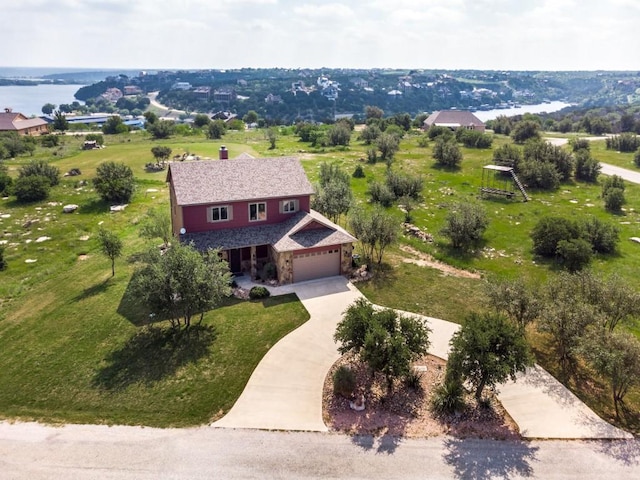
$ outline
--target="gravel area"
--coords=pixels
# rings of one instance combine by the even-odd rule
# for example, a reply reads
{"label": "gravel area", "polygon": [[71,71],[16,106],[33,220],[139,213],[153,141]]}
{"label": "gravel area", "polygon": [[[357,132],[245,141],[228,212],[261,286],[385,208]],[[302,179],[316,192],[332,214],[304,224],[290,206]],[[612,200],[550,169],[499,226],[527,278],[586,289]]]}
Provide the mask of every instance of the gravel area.
{"label": "gravel area", "polygon": [[[421,391],[417,391],[397,382],[390,397],[385,398],[386,385],[383,378],[373,378],[366,366],[356,361],[353,356],[345,355],[334,364],[325,380],[323,394],[323,419],[330,430],[352,435],[372,434],[377,436],[388,435],[415,438],[433,437],[446,434],[462,438],[519,439],[518,427],[509,416],[493,394],[489,395],[490,408],[477,406],[473,395],[466,395],[467,408],[458,414],[440,418],[436,418],[429,409],[429,397],[444,376],[446,361],[433,356],[427,356],[414,363],[414,369],[421,374]],[[356,411],[350,407],[350,400],[338,395],[334,395],[332,382],[333,372],[341,365],[349,365],[356,374],[358,389],[356,396],[364,395],[366,408],[362,411]]]}

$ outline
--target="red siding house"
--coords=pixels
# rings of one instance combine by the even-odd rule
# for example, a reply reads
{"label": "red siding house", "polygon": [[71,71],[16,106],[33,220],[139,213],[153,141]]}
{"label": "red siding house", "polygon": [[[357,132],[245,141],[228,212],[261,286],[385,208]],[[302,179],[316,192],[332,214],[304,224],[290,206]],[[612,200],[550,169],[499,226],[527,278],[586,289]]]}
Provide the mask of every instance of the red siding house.
{"label": "red siding house", "polygon": [[294,157],[225,159],[227,153],[223,146],[220,160],[170,163],[167,178],[169,183],[173,233],[183,242],[193,243],[197,249],[220,248],[233,273],[248,273],[254,279],[268,262],[276,266],[279,283],[283,284],[348,273],[351,269],[353,243],[357,240],[342,228],[310,208],[310,198],[314,191],[298,159]]}

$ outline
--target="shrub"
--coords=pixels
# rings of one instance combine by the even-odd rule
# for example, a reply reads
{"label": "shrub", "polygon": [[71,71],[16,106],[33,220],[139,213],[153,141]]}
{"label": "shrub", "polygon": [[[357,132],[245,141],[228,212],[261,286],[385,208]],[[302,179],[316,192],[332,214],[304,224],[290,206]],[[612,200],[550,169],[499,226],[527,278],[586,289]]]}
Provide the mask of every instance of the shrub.
{"label": "shrub", "polygon": [[526,142],[527,140],[540,138],[540,126],[537,122],[530,120],[524,120],[515,124],[515,125],[511,131],[510,134],[514,142],[521,144]]}
{"label": "shrub", "polygon": [[491,136],[476,130],[458,129],[456,133],[456,137],[465,147],[470,148],[474,148],[483,149],[490,148],[493,140]]}
{"label": "shrub", "polygon": [[8,196],[11,192],[11,188],[13,181],[12,177],[9,176],[8,172],[8,168],[0,162],[0,196]]}
{"label": "shrub", "polygon": [[554,257],[557,253],[559,241],[581,238],[581,230],[579,225],[575,221],[563,217],[553,216],[547,216],[540,219],[531,232],[531,237],[533,241],[533,249],[536,254],[545,257]]}
{"label": "shrub", "polygon": [[609,150],[614,150],[622,152],[633,152],[640,148],[640,137],[632,133],[624,133],[606,138],[606,148]]}
{"label": "shrub", "polygon": [[345,146],[349,145],[350,141],[351,132],[349,128],[343,123],[337,123],[329,129],[328,134],[329,144],[332,146]]}
{"label": "shrub", "polygon": [[438,126],[432,126],[427,130],[427,135],[429,139],[433,140],[437,138],[442,138],[446,140],[454,137],[454,134],[452,130],[446,127]]}
{"label": "shrub", "polygon": [[131,168],[123,163],[118,163],[112,162],[105,162],[99,165],[96,170],[96,176],[93,180],[94,187],[103,200],[109,202],[117,202],[122,203],[130,201],[135,188],[134,176]]}
{"label": "shrub", "polygon": [[351,398],[356,388],[357,384],[355,375],[349,367],[342,365],[333,373],[333,385],[334,393],[342,396],[346,398]]}
{"label": "shrub", "polygon": [[250,299],[261,299],[266,298],[270,296],[270,292],[269,291],[266,287],[262,286],[255,286],[250,289],[249,295]]}
{"label": "shrub", "polygon": [[575,154],[576,164],[575,175],[576,179],[588,182],[594,183],[596,182],[601,169],[600,163],[592,157],[590,151],[587,149],[580,149]]}
{"label": "shrub", "polygon": [[596,217],[591,216],[584,219],[582,223],[584,230],[585,239],[589,241],[592,247],[595,252],[605,254],[614,252],[619,241],[619,228],[614,225],[603,221]]}
{"label": "shrub", "polygon": [[407,374],[404,380],[407,387],[417,392],[422,391],[422,373],[413,370]]}
{"label": "shrub", "polygon": [[358,138],[363,141],[367,145],[372,144],[382,133],[380,129],[377,125],[367,125],[360,133]]}
{"label": "shrub", "polygon": [[39,176],[47,178],[50,186],[56,186],[59,182],[60,172],[58,168],[52,165],[49,165],[45,160],[33,160],[19,169],[19,177],[35,176]]}
{"label": "shrub", "polygon": [[357,165],[352,175],[355,178],[365,178],[365,175],[363,167],[361,165]]}
{"label": "shrub", "polygon": [[389,170],[386,176],[386,185],[393,194],[396,199],[404,196],[408,196],[415,199],[420,198],[424,183],[422,177],[418,176],[414,177]]}
{"label": "shrub", "polygon": [[50,148],[55,147],[59,145],[59,137],[58,135],[46,134],[48,135],[43,135],[41,138],[41,143],[43,147],[47,147]]}
{"label": "shrub", "polygon": [[436,159],[437,164],[448,167],[457,167],[462,160],[462,154],[457,144],[452,141],[446,141],[441,138],[439,138],[434,146],[432,155],[434,159]]}
{"label": "shrub", "polygon": [[559,241],[557,247],[557,255],[561,258],[566,269],[573,273],[583,269],[585,267],[590,263],[592,256],[592,248],[590,243],[586,240],[582,238],[571,238],[573,239]]}
{"label": "shrub", "polygon": [[574,160],[571,154],[561,147],[552,145],[547,142],[537,140],[533,141],[529,141],[525,144],[524,153],[524,159],[528,161],[544,162],[553,164],[560,175],[560,181],[566,181],[570,179],[574,168]]}
{"label": "shrub", "polygon": [[449,379],[436,387],[433,394],[430,399],[430,408],[433,413],[440,416],[443,415],[452,414],[463,409],[465,405],[464,400],[464,390],[462,384],[459,380]]}
{"label": "shrub", "polygon": [[624,179],[616,174],[611,176],[607,176],[602,183],[602,194],[603,198],[609,188],[616,188],[620,189],[624,191],[625,187]]}
{"label": "shrub", "polygon": [[372,202],[377,203],[385,207],[388,207],[392,205],[395,199],[393,192],[388,188],[386,184],[378,181],[373,181],[369,183],[369,193],[371,197]]}
{"label": "shrub", "polygon": [[522,158],[522,152],[516,145],[509,143],[502,145],[494,150],[493,155],[493,163],[497,165],[512,167],[518,173]]}
{"label": "shrub", "polygon": [[371,164],[375,164],[376,163],[378,159],[377,154],[377,150],[373,148],[369,149],[367,149],[367,163]]}
{"label": "shrub", "polygon": [[453,248],[460,249],[467,249],[479,242],[483,235],[488,225],[488,221],[485,210],[481,205],[474,203],[458,203],[452,207],[446,219],[445,225],[440,232],[450,240]]}
{"label": "shrub", "polygon": [[590,150],[590,143],[587,139],[583,138],[575,137],[569,141],[570,146],[571,144],[572,150],[573,152],[577,152],[580,150]]}
{"label": "shrub", "polygon": [[418,146],[422,148],[426,148],[427,147],[429,143],[429,139],[428,135],[425,134],[420,136],[417,141]]}
{"label": "shrub", "polygon": [[608,211],[613,212],[619,212],[626,201],[624,194],[624,190],[614,187],[608,189],[604,195],[604,199],[605,207]]}
{"label": "shrub", "polygon": [[209,124],[206,132],[206,136],[210,139],[220,139],[226,132],[226,125],[224,121],[220,120],[215,120]]}
{"label": "shrub", "polygon": [[276,279],[277,275],[277,269],[276,267],[273,263],[269,262],[264,265],[264,266],[262,270],[261,275],[262,280],[271,280]]}
{"label": "shrub", "polygon": [[14,184],[14,192],[19,202],[31,202],[40,201],[46,199],[48,196],[50,188],[50,180],[46,177],[38,175],[31,175],[29,176],[19,177]]}
{"label": "shrub", "polygon": [[637,167],[640,167],[640,148],[638,148],[634,155],[634,162]]}
{"label": "shrub", "polygon": [[521,162],[518,174],[523,184],[530,188],[536,188],[546,190],[555,190],[559,187],[561,178],[556,168],[553,164],[545,162],[540,162],[533,160]]}

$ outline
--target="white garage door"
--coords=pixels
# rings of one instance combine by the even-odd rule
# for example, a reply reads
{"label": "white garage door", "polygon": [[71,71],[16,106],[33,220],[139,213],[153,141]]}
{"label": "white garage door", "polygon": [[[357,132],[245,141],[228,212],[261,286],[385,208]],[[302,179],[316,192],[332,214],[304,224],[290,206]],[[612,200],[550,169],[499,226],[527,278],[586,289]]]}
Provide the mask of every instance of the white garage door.
{"label": "white garage door", "polygon": [[294,255],[293,264],[294,269],[293,282],[299,282],[319,278],[338,275],[340,274],[340,248],[336,248],[328,250],[310,253],[302,253]]}

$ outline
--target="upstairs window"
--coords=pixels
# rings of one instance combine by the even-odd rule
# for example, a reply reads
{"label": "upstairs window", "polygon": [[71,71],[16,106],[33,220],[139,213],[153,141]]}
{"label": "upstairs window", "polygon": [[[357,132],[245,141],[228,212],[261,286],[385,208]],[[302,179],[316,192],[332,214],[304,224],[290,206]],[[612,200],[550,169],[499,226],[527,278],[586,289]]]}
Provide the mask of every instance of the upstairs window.
{"label": "upstairs window", "polygon": [[290,213],[297,212],[299,208],[298,204],[298,200],[293,199],[295,200],[285,200],[281,202],[281,212],[284,213]]}
{"label": "upstairs window", "polygon": [[263,221],[267,219],[266,202],[260,202],[256,203],[249,203],[249,221]]}
{"label": "upstairs window", "polygon": [[208,222],[221,222],[231,220],[232,216],[231,207],[226,205],[224,206],[220,206],[210,207],[208,210]]}

